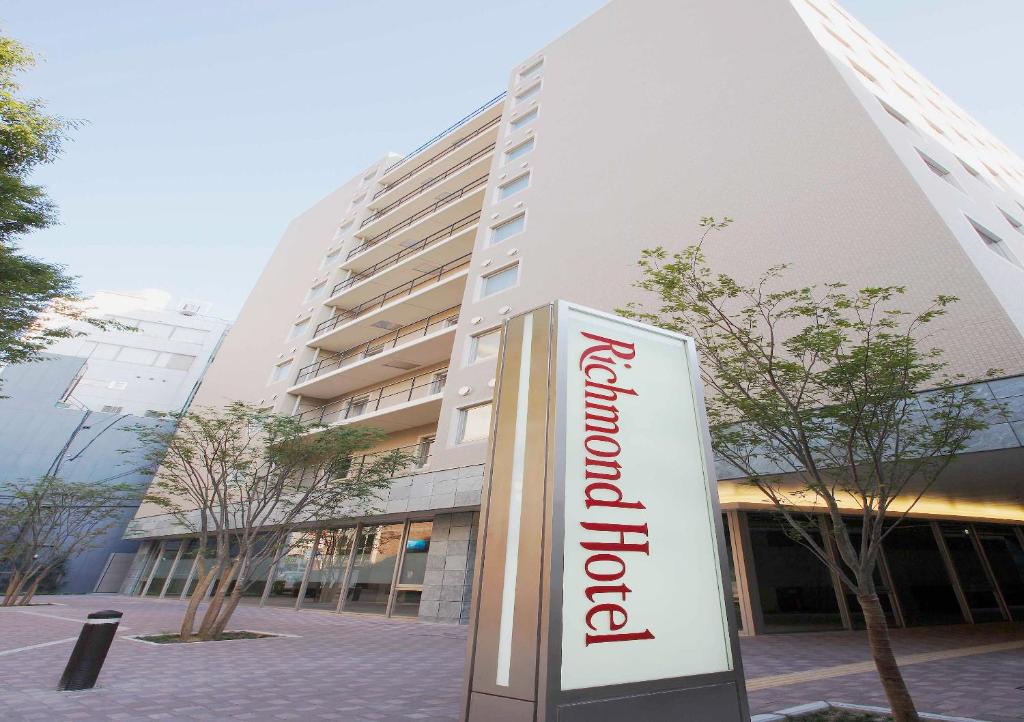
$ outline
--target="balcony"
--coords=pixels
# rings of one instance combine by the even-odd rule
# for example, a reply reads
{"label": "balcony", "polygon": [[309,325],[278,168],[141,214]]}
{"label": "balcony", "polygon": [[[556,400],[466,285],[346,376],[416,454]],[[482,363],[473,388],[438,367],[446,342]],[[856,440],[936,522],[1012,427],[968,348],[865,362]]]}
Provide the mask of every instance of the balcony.
{"label": "balcony", "polygon": [[428,466],[430,462],[433,440],[429,439],[417,444],[409,445],[370,453],[350,458],[344,478],[355,478],[368,465],[390,454],[399,453],[411,457],[411,461],[404,467],[396,470],[396,476],[401,475],[401,472],[411,472]]}
{"label": "balcony", "polygon": [[363,391],[316,408],[308,409],[297,414],[302,422],[328,425],[371,426],[389,433],[436,423],[439,415],[441,399],[446,380],[447,367],[428,372],[374,389]]}
{"label": "balcony", "polygon": [[486,118],[486,111],[497,106],[506,97],[506,92],[503,91],[467,115],[386,168],[381,178],[381,182],[386,184],[385,189],[396,186],[414,175],[421,170],[463,145],[468,141],[500,123],[500,111],[496,118],[490,119],[474,128],[470,132],[419,163],[412,170],[407,170],[399,177],[389,177],[389,175],[407,163],[420,153],[460,128],[473,125],[476,120]]}
{"label": "balcony", "polygon": [[444,361],[451,357],[456,326],[461,308],[455,306],[384,335],[319,360],[300,369],[296,384],[287,391],[291,394],[323,399],[332,398],[351,390],[381,382],[394,376],[397,369],[406,371]]}
{"label": "balcony", "polygon": [[472,254],[466,254],[362,302],[349,309],[339,311],[337,315],[318,325],[308,346],[337,351],[373,338],[380,329],[397,329],[430,314],[437,313],[457,305],[461,302]]}
{"label": "balcony", "polygon": [[334,286],[324,304],[340,306],[342,298],[347,304],[356,303],[380,293],[382,288],[389,288],[413,278],[439,265],[452,256],[462,256],[472,251],[475,239],[475,232],[481,215],[479,211],[464,217],[444,228],[404,247],[361,271],[355,272]]}
{"label": "balcony", "polygon": [[381,207],[362,221],[359,229],[364,229],[400,207],[409,203],[415,199],[423,197],[424,193],[432,188],[436,188],[439,192],[447,194],[451,190],[446,187],[444,182],[449,179],[457,181],[459,175],[475,165],[483,167],[492,154],[496,144],[494,142],[475,152],[443,172],[428,179],[410,191]]}
{"label": "balcony", "polygon": [[474,210],[479,210],[480,203],[470,203],[471,199],[482,202],[482,196],[487,184],[489,173],[478,177],[459,188],[454,190],[432,203],[386,229],[366,239],[347,253],[346,262],[364,253],[369,249],[379,246],[384,240],[395,239],[397,243],[402,232],[440,211],[449,210],[449,216],[442,217],[442,223],[449,218],[452,213],[456,215],[448,223]]}

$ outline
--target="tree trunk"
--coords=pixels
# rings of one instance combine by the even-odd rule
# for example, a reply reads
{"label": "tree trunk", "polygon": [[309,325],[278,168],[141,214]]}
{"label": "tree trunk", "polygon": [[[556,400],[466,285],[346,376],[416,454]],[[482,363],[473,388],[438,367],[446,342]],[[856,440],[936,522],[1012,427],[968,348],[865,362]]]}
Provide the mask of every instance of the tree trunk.
{"label": "tree trunk", "polygon": [[239,603],[241,595],[241,589],[242,585],[236,583],[227,602],[222,608],[218,619],[211,630],[211,637],[215,639],[219,638],[225,630],[227,624],[233,614]]}
{"label": "tree trunk", "polygon": [[214,627],[224,600],[225,592],[236,572],[240,563],[240,559],[236,559],[221,577],[216,586],[213,597],[201,623],[198,635],[201,640],[206,641],[211,640]]}
{"label": "tree trunk", "polygon": [[43,578],[44,574],[41,574],[37,576],[28,588],[22,595],[20,599],[17,603],[20,606],[25,606],[29,604],[34,596]]}
{"label": "tree trunk", "polygon": [[194,623],[199,606],[205,598],[217,570],[216,565],[212,565],[208,572],[203,573],[202,566],[202,559],[198,562],[197,579],[197,584],[191,596],[178,634],[182,642],[188,642],[192,640]]}
{"label": "tree trunk", "polygon": [[888,626],[877,594],[858,594],[857,598],[861,606],[865,619],[870,650],[881,682],[890,705],[895,722],[919,722],[919,717],[892,650]]}
{"label": "tree trunk", "polygon": [[5,591],[3,603],[0,606],[13,606],[21,584],[22,575],[19,570],[14,570]]}

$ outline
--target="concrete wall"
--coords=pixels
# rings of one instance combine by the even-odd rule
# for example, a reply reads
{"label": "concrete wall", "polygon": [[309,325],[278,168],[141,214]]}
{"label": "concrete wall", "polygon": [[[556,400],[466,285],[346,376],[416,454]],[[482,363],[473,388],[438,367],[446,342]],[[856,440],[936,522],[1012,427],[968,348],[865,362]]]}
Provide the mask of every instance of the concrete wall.
{"label": "concrete wall", "polygon": [[[60,407],[56,405],[81,369],[84,359],[44,354],[44,361],[8,367],[0,373],[0,394],[9,397],[0,400],[0,479],[12,481],[35,479],[47,473],[54,473],[68,481],[92,481],[109,478],[112,483],[126,483],[138,489],[138,499],[143,495],[152,476],[139,468],[146,464],[141,452],[121,453],[136,446],[136,436],[129,430],[132,425],[166,426],[168,422],[156,419],[100,413]],[[138,504],[129,503],[123,510],[120,520],[104,537],[98,546],[72,559],[68,565],[61,592],[86,593],[92,591],[111,553],[134,552],[138,542],[122,541],[123,531],[134,514]]]}

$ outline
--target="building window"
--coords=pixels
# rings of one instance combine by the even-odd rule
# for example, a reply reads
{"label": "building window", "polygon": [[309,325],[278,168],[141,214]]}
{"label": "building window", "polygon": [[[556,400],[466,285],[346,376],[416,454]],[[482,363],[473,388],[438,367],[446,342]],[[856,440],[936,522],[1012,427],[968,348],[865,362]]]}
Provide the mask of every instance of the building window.
{"label": "building window", "polygon": [[1000,212],[1006,220],[1009,225],[1016,231],[1020,233],[1024,234],[1024,225],[1018,220],[1000,208]]}
{"label": "building window", "polygon": [[518,280],[519,265],[515,264],[483,277],[482,282],[480,297],[485,298],[515,286]]}
{"label": "building window", "polygon": [[456,434],[456,443],[460,444],[476,442],[487,439],[490,427],[492,408],[492,402],[488,401],[474,406],[459,409]]}
{"label": "building window", "polygon": [[965,161],[961,158],[958,157],[958,160],[962,167],[973,177],[986,185],[989,185],[987,181],[978,171]]}
{"label": "building window", "polygon": [[860,65],[851,59],[848,59],[851,67],[862,76],[873,84],[877,85],[878,81],[876,77]]}
{"label": "building window", "polygon": [[447,370],[435,373],[433,376],[430,388],[430,394],[436,394],[441,393],[444,389],[447,379]]}
{"label": "building window", "polygon": [[106,405],[101,406],[101,413],[107,413],[118,414],[122,412],[123,408],[122,406]]}
{"label": "building window", "polygon": [[886,112],[895,119],[902,124],[909,127],[911,124],[909,120],[902,114],[887,103],[879,98],[878,101]]}
{"label": "building window", "polygon": [[288,375],[291,366],[294,360],[290,359],[289,360],[276,365],[274,368],[272,375],[271,382],[278,382],[285,379]]}
{"label": "building window", "polygon": [[311,319],[307,317],[292,326],[289,336],[289,339],[297,338],[303,335],[308,329]]}
{"label": "building window", "polygon": [[950,171],[918,149],[917,150],[918,154],[926,165],[935,175],[958,189],[962,191],[962,188]]}
{"label": "building window", "polygon": [[510,125],[513,130],[518,130],[533,122],[538,117],[538,109],[534,108],[527,113],[517,118],[512,120]]}
{"label": "building window", "polygon": [[323,281],[309,289],[305,301],[310,302],[321,299],[327,291],[327,282]]}
{"label": "building window", "polygon": [[422,468],[428,464],[431,453],[432,447],[436,439],[435,435],[423,436],[419,441],[416,453],[415,464],[418,468]]}
{"label": "building window", "polygon": [[469,358],[470,364],[497,356],[499,349],[501,332],[500,328],[495,328],[470,337]]}
{"label": "building window", "polygon": [[518,104],[523,102],[537,95],[540,91],[541,87],[541,82],[536,83],[515,96],[515,102]]}
{"label": "building window", "polygon": [[542,58],[535,62],[530,65],[519,73],[519,78],[524,79],[538,71],[542,68],[544,63],[544,59]]}
{"label": "building window", "polygon": [[498,190],[498,196],[499,200],[506,199],[528,187],[530,180],[530,173],[526,173],[500,186]]}
{"label": "building window", "polygon": [[490,244],[493,245],[501,242],[523,231],[525,226],[525,214],[521,213],[513,218],[503,222],[491,228],[490,239]]}
{"label": "building window", "polygon": [[505,153],[506,162],[511,162],[531,151],[535,145],[535,138],[531,138],[526,141],[517,145]]}
{"label": "building window", "polygon": [[344,416],[344,418],[350,418],[362,415],[366,412],[368,401],[368,395],[361,395],[350,400]]}
{"label": "building window", "polygon": [[339,257],[340,253],[340,248],[334,250],[330,252],[326,255],[322,264],[322,268],[326,268],[331,266],[336,263]]}
{"label": "building window", "polygon": [[1004,241],[994,234],[978,224],[972,219],[968,218],[969,222],[988,248],[1006,260],[1018,266],[1022,265],[1009,249]]}

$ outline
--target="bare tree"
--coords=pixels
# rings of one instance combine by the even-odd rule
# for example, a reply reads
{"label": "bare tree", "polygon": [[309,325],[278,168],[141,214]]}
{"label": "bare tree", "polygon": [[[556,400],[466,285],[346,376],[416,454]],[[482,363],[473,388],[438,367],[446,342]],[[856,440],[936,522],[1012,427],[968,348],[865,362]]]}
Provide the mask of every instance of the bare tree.
{"label": "bare tree", "polygon": [[[939,350],[925,347],[927,329],[957,298],[941,294],[924,310],[909,313],[894,306],[905,287],[879,286],[850,291],[840,282],[790,289],[779,288],[786,265],[769,268],[752,286],[709,268],[701,248],[709,233],[729,225],[729,219],[704,218],[699,243],[671,256],[663,247],[643,251],[640,263],[644,276],[636,285],[660,297],[655,311],[633,304],[625,314],[694,337],[700,355],[702,377],[708,391],[708,413],[715,452],[745,475],[786,521],[792,534],[856,596],[864,615],[871,652],[896,721],[907,722],[919,719],[895,658],[873,577],[885,538],[898,526],[997,409],[975,394],[966,377],[949,373]],[[818,536],[815,512],[827,516],[827,535]]]}
{"label": "bare tree", "polygon": [[[354,468],[351,459],[373,447],[384,436],[379,430],[311,424],[239,402],[223,408],[204,408],[177,415],[176,431],[137,427],[136,432],[149,449],[150,459],[160,466],[145,500],[163,507],[179,525],[198,536],[196,579],[180,629],[181,641],[217,639],[222,634],[245,589],[252,583],[255,570],[272,568],[293,546],[294,531],[316,521],[365,513],[379,501],[379,495],[394,475],[409,465],[412,457],[397,451],[380,454]],[[212,586],[214,591],[197,630],[194,624],[201,604],[208,596]]]}
{"label": "bare tree", "polygon": [[108,531],[117,524],[125,509],[135,505],[139,490],[130,485],[101,482],[66,482],[54,476],[45,476],[38,480],[0,483],[0,568],[5,567],[9,575],[1,606],[28,605],[41,584],[74,556],[97,546]]}

